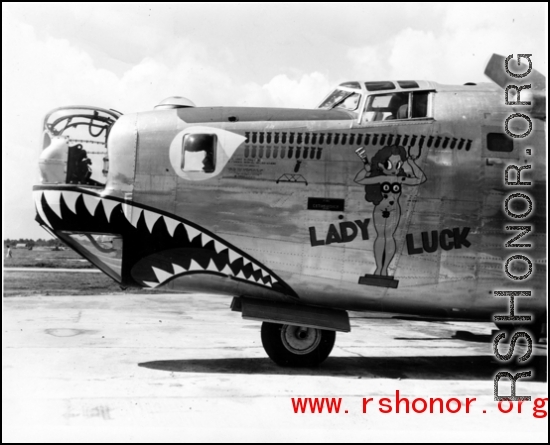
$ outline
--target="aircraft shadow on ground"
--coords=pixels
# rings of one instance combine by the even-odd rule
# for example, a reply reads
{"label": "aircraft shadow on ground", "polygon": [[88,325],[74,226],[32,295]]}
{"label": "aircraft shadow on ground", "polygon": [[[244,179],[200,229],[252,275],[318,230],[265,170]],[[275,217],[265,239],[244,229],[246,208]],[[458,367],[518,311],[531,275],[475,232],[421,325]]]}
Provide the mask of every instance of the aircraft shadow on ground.
{"label": "aircraft shadow on ground", "polygon": [[528,381],[535,382],[545,382],[547,369],[546,356],[532,357],[528,363],[518,366],[516,357],[509,362],[500,362],[493,356],[445,356],[423,357],[330,357],[318,368],[286,368],[277,366],[268,358],[232,358],[153,361],[138,364],[138,366],[150,369],[170,372],[238,374],[330,376],[334,377],[415,379],[434,380],[493,380],[497,372],[507,371],[512,373],[531,370],[533,375]]}
{"label": "aircraft shadow on ground", "polygon": [[[476,334],[469,331],[456,331],[456,333],[449,337],[395,337],[394,340],[426,341],[440,341],[455,340],[471,342],[476,343],[488,343],[492,344],[494,340],[495,336],[494,334],[486,335],[488,334]],[[532,347],[539,349],[546,349],[546,345],[544,344],[534,342]],[[507,336],[508,340],[504,339],[501,340],[501,344],[504,345],[504,344],[509,345],[510,335]]]}
{"label": "aircraft shadow on ground", "polygon": [[478,343],[493,343],[494,335],[477,334],[467,331],[456,331],[456,333],[449,337],[395,337],[394,340],[403,340],[426,341],[439,341],[456,340],[473,342]]}

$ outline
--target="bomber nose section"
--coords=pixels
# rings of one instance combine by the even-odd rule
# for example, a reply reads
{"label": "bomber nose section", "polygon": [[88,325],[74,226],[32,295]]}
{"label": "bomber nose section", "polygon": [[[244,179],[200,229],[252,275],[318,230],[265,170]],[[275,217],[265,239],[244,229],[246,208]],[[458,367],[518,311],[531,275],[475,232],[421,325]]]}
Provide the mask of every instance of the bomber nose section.
{"label": "bomber nose section", "polygon": [[[39,183],[33,188],[37,214],[36,220],[47,230],[59,238],[117,281],[122,282],[122,236],[106,224],[102,227],[93,226],[93,218],[97,205],[101,201],[99,195],[104,192],[109,166],[107,143],[111,129],[121,113],[105,109],[79,106],[54,109],[45,117],[43,129],[43,149],[38,159],[39,173]],[[114,205],[107,202],[102,205],[104,214]]]}

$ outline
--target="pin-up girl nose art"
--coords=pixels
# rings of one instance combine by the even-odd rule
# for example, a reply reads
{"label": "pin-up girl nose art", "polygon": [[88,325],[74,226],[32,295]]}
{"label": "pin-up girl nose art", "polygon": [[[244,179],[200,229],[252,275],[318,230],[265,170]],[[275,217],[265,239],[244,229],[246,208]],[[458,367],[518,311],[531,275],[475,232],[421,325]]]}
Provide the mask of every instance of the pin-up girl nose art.
{"label": "pin-up girl nose art", "polygon": [[412,153],[412,147],[407,154],[405,147],[393,145],[384,147],[377,152],[369,162],[364,151],[358,148],[357,152],[364,163],[364,168],[359,171],[354,179],[357,184],[365,185],[365,201],[375,204],[372,218],[376,232],[376,237],[373,248],[376,264],[376,269],[373,274],[367,274],[359,279],[359,283],[363,284],[390,287],[397,287],[397,280],[388,275],[388,268],[396,252],[396,244],[394,236],[399,224],[401,216],[401,209],[399,201],[403,186],[417,186],[425,182],[427,178],[416,162],[421,153]]}

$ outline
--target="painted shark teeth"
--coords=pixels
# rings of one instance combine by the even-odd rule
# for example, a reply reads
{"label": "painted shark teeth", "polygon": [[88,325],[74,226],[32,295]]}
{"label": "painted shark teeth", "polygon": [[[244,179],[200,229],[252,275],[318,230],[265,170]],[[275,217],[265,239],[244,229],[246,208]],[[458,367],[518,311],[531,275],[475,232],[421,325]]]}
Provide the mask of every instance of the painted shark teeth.
{"label": "painted shark teeth", "polygon": [[47,190],[43,192],[49,207],[54,212],[60,217],[58,218],[62,218],[61,213],[61,206],[60,202],[61,192],[57,190]]}
{"label": "painted shark teeth", "polygon": [[[83,194],[83,200],[86,207],[90,215],[94,216],[98,205],[101,201],[98,197],[86,194]],[[76,203],[76,198],[75,201]]]}
{"label": "painted shark teeth", "polygon": [[239,259],[241,256],[232,250],[230,249],[228,249],[229,262],[232,263]]}
{"label": "painted shark teeth", "polygon": [[167,229],[171,237],[172,236],[173,238],[176,229],[181,223],[171,218],[162,216],[164,217],[162,217],[165,223]]}
{"label": "painted shark teeth", "polygon": [[46,216],[42,206],[42,202],[43,192],[41,191],[34,191],[33,194],[37,211],[40,217],[43,221],[48,227],[52,228],[51,224]]}
{"label": "painted shark teeth", "polygon": [[136,228],[140,217],[143,211],[144,210],[128,204],[124,204],[123,206],[124,214],[129,222]]}
{"label": "painted shark teeth", "polygon": [[225,265],[223,269],[219,271],[221,272],[220,273],[230,276],[234,275],[233,274],[233,271],[230,269],[228,265]]}
{"label": "painted shark teeth", "polygon": [[193,241],[196,237],[201,235],[201,232],[194,228],[190,226],[186,225],[184,225],[187,231],[188,237],[190,241]]}
{"label": "painted shark teeth", "polygon": [[210,261],[206,269],[204,270],[211,271],[219,272],[212,259],[210,259]]}
{"label": "painted shark teeth", "polygon": [[[272,287],[272,278],[269,274],[267,277],[263,275],[257,279],[252,275],[248,278],[245,275],[242,270],[239,270],[236,276],[231,269],[226,264],[221,270],[217,268],[212,258],[206,268],[203,267],[191,258],[190,265],[186,268],[180,265],[173,263],[172,264],[173,273],[154,266],[150,266],[158,281],[159,282],[143,281],[143,283],[152,288],[157,287],[172,278],[186,273],[199,271],[220,273],[237,278],[255,283],[263,284],[269,287]],[[256,268],[255,272],[262,269]]]}
{"label": "painted shark teeth", "polygon": [[[220,270],[212,258],[204,268],[192,258],[187,269],[180,264],[172,263],[172,271],[167,271],[157,266],[152,266],[152,272],[158,281],[142,281],[147,286],[153,288],[158,286],[175,276],[198,271],[218,273],[272,288],[278,282],[269,272],[246,257],[198,228],[172,218],[147,209],[143,209],[128,202],[123,203],[109,198],[70,190],[36,190],[33,194],[38,214],[45,224],[51,228],[55,229],[47,218],[43,203],[43,197],[48,207],[59,219],[63,219],[63,212],[69,211],[77,215],[77,203],[80,196],[89,215],[95,217],[100,202],[108,222],[110,222],[113,210],[118,206],[130,224],[136,229],[142,216],[148,231],[152,234],[161,218],[170,237],[174,237],[178,228],[185,230],[189,242],[198,243],[203,247],[213,248],[217,255],[227,255],[227,261]],[[253,272],[247,277],[244,272],[244,267]],[[240,261],[239,265],[234,265],[236,261]],[[235,268],[240,269],[235,273]],[[62,210],[63,204],[66,209]]]}
{"label": "painted shark teeth", "polygon": [[159,283],[161,283],[167,280],[173,276],[173,275],[161,269],[154,267],[152,267],[153,271],[155,274]]}
{"label": "painted shark teeth", "polygon": [[110,222],[110,217],[114,208],[120,204],[116,201],[107,199],[103,199],[102,201],[103,207],[104,210],[107,218],[107,221]]}
{"label": "painted shark teeth", "polygon": [[210,242],[213,241],[213,238],[205,234],[202,234],[201,236],[201,240],[203,247]]}
{"label": "painted shark teeth", "polygon": [[78,197],[78,194],[69,192],[62,192],[62,195],[65,203],[68,208],[75,214],[77,213],[76,208],[76,201]]}
{"label": "painted shark teeth", "polygon": [[176,264],[172,264],[172,265],[174,272],[173,274],[176,275],[186,272],[187,270],[180,266]]}
{"label": "painted shark teeth", "polygon": [[220,253],[221,251],[225,249],[225,246],[221,243],[218,241],[214,240],[214,248],[216,252],[216,253]]}
{"label": "painted shark teeth", "polygon": [[246,276],[243,274],[242,269],[241,272],[240,270],[236,276],[236,278],[240,278],[246,280]]}
{"label": "painted shark teeth", "polygon": [[200,266],[197,262],[192,259],[191,258],[189,269],[187,270],[192,271],[201,271],[205,270],[204,268]]}
{"label": "painted shark teeth", "polygon": [[150,232],[152,233],[155,222],[162,216],[158,214],[147,210],[144,210],[143,212],[146,224]]}

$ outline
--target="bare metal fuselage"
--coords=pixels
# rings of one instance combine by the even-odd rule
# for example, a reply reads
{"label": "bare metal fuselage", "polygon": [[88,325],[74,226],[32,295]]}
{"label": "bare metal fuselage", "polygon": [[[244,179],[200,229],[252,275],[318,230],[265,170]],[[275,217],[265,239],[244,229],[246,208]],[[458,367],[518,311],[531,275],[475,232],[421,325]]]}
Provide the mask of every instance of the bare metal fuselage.
{"label": "bare metal fuselage", "polygon": [[[502,132],[510,107],[505,107],[502,90],[474,87],[439,87],[433,98],[432,118],[362,123],[345,111],[230,108],[182,108],[121,115],[109,132],[109,174],[104,188],[81,185],[45,184],[35,187],[37,203],[52,230],[70,243],[68,232],[119,233],[123,239],[122,264],[115,278],[123,284],[185,290],[197,290],[340,309],[367,310],[490,320],[491,314],[507,312],[508,301],[493,295],[494,290],[532,290],[532,297],[519,301],[520,312],[545,315],[546,252],[546,179],[545,122],[533,118],[533,130],[527,138],[514,140],[513,152],[492,152],[487,149],[487,133]],[[389,199],[400,214],[390,235],[396,246],[385,278],[371,278],[377,266],[375,241],[380,238],[382,208],[365,199],[365,186],[353,180],[364,165],[355,151],[362,146],[369,160],[387,145],[397,145],[417,154],[416,164],[426,177],[422,184],[404,185]],[[178,136],[196,128],[215,129],[222,145],[227,134],[240,136],[222,171],[208,179],[175,174],[173,148]],[[505,214],[504,201],[513,192],[528,192],[535,209],[526,219],[516,220]],[[517,282],[506,277],[503,264],[513,253],[529,256],[534,268],[528,279]],[[533,183],[530,187],[505,185],[504,172],[508,164],[533,166],[521,176]],[[505,243],[519,232],[505,229],[510,225],[532,225],[531,234],[523,239],[533,247],[520,249],[505,248]],[[519,275],[524,274],[523,263],[515,261],[509,267]],[[312,205],[310,200],[328,200],[327,206]],[[389,276],[394,284],[384,285]]]}

